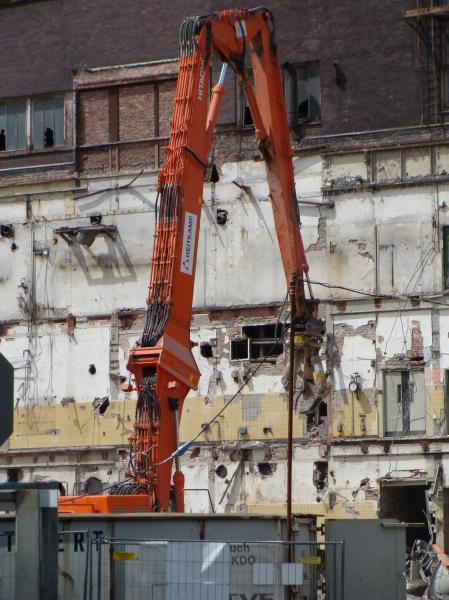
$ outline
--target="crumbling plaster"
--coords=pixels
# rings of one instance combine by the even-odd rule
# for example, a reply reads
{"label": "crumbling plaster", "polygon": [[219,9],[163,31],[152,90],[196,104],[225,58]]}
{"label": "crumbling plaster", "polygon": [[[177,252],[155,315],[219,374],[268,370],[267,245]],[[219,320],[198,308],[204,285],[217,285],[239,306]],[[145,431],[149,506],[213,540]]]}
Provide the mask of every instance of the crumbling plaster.
{"label": "crumbling plaster", "polygon": [[[71,192],[23,187],[14,199],[9,191],[0,192],[0,222],[14,223],[16,250],[11,249],[12,239],[0,239],[0,289],[3,301],[0,349],[16,366],[16,389],[21,389],[31,340],[35,373],[27,397],[18,396],[16,428],[10,447],[16,449],[95,445],[124,445],[132,427],[134,400],[114,392],[110,371],[111,315],[119,314],[119,372],[123,373],[127,347],[138,337],[148,280],[154,213],[156,173],[142,174],[129,189],[110,189],[128,183],[131,177],[102,177],[82,181],[81,188],[94,196]],[[286,292],[262,162],[246,162],[222,164],[220,184],[205,187],[194,304],[193,341],[218,340],[213,359],[204,359],[194,347],[194,353],[203,374],[198,391],[191,393],[186,401],[181,430],[184,440],[195,433],[239,387],[231,375],[236,365],[229,363],[229,339],[251,316],[210,321],[209,312],[223,307],[280,306]],[[438,226],[449,218],[439,207],[449,196],[444,186],[423,186],[339,194],[334,208],[301,204],[301,199],[322,202],[322,160],[318,154],[295,158],[294,164],[302,219],[302,232],[310,266],[311,279],[376,293],[434,293],[441,289],[441,263]],[[411,332],[417,321],[422,337],[429,402],[426,428],[429,435],[436,435],[433,416],[441,418],[443,369],[449,368],[446,350],[449,314],[440,312],[441,362],[433,357],[431,306],[423,304],[414,311],[397,299],[359,315],[331,307],[326,312],[333,350],[332,426],[334,437],[357,436],[361,439],[382,435],[381,367],[387,360],[411,350]],[[350,518],[352,510],[375,517],[375,501],[364,496],[359,483],[368,476],[372,488],[394,466],[410,469],[418,463],[432,477],[435,462],[431,448],[425,458],[421,447],[395,446],[388,455],[377,445],[330,448],[326,439],[295,447],[295,507],[332,515],[338,507]],[[280,380],[280,364],[262,369],[226,412],[222,427],[214,426],[203,441],[213,447],[234,441],[240,447],[258,440],[269,446],[286,436],[286,404]],[[252,457],[246,463],[243,481],[219,510],[284,510],[285,456],[270,459],[277,467],[269,477],[261,476]],[[225,454],[211,459],[203,448],[198,458],[183,457],[188,487],[208,488],[216,504],[225,489],[213,471],[222,460],[232,474],[235,462]],[[118,226],[117,241],[98,236],[91,248],[67,245],[53,229],[89,223],[89,215],[103,213],[103,223]],[[24,468],[24,478],[55,476],[72,484],[95,469],[87,464],[85,474],[70,466],[55,467],[51,463]],[[356,305],[360,295],[345,289],[331,289],[313,285],[318,298]],[[320,497],[312,482],[313,461],[328,460],[329,484]],[[95,397],[106,395],[113,390],[111,413],[91,420],[83,429]],[[364,396],[353,408],[347,386],[354,371],[361,374]],[[107,484],[125,469],[113,455],[111,467],[98,466],[98,477]],[[188,508],[207,510],[208,498],[203,491],[186,498]],[[216,208],[227,209],[229,220],[223,228],[216,224]],[[35,290],[36,311],[30,339],[30,291]],[[303,437],[305,430],[303,419],[295,415],[295,438]],[[248,425],[248,439],[238,439],[237,430],[240,424]],[[48,257],[33,254],[33,237],[37,248],[48,247]],[[68,333],[67,316],[77,316],[73,334]],[[359,413],[365,414],[367,431],[361,432]],[[329,500],[329,489],[337,492],[337,508]],[[233,180],[250,186],[250,194],[237,187]],[[352,158],[350,174],[357,171],[358,156]],[[268,314],[252,322],[274,322]],[[214,368],[223,374],[218,384],[214,379]],[[335,428],[340,419],[344,425],[342,436]],[[96,364],[95,376],[88,373],[89,364]],[[63,406],[61,400],[73,397],[74,402]],[[265,426],[271,426],[273,435],[262,433]],[[127,317],[120,318],[122,309],[128,309]]]}

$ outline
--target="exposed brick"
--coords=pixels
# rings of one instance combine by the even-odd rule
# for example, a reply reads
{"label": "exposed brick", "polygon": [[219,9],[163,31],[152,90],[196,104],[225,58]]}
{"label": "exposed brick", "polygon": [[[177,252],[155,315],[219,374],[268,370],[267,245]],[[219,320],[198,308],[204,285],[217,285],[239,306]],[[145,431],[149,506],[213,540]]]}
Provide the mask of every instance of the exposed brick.
{"label": "exposed brick", "polygon": [[155,169],[155,148],[154,144],[131,144],[120,147],[120,169],[123,171],[129,170],[134,171],[143,168],[147,168]]}
{"label": "exposed brick", "polygon": [[[322,88],[322,127],[310,129],[311,135],[419,124],[419,105],[418,82],[412,52],[415,33],[403,19],[404,10],[415,7],[415,0],[384,0],[380,6],[378,0],[367,0],[361,4],[350,0],[289,0],[267,0],[263,3],[273,11],[276,21],[276,35],[280,61],[320,60]],[[72,71],[82,68],[178,57],[178,36],[180,24],[185,17],[235,6],[235,0],[211,0],[207,3],[197,0],[154,3],[143,0],[95,0],[49,0],[28,4],[8,5],[1,9],[2,31],[8,33],[0,37],[0,97],[12,97],[72,89]],[[347,80],[344,91],[336,85],[333,63],[338,60]],[[260,4],[259,0],[242,0],[239,5],[253,7]]]}
{"label": "exposed brick", "polygon": [[173,106],[173,100],[175,95],[176,83],[175,81],[164,81],[159,86],[159,134],[161,137],[169,135],[170,129],[170,124]]}
{"label": "exposed brick", "polygon": [[79,162],[80,170],[87,173],[90,172],[109,172],[109,157],[107,149],[100,149],[98,150],[94,150],[84,151],[80,152],[79,157]]}
{"label": "exposed brick", "polygon": [[317,231],[318,229],[318,237],[317,241],[309,245],[306,249],[307,252],[314,251],[326,250],[327,240],[326,218],[320,217],[318,220]]}
{"label": "exposed brick", "polygon": [[125,86],[120,88],[119,93],[119,140],[133,140],[151,137],[155,136],[154,119],[154,85],[148,84],[146,85]]}
{"label": "exposed brick", "polygon": [[109,142],[109,95],[107,90],[96,90],[81,93],[79,99],[79,145],[91,145]]}
{"label": "exposed brick", "polygon": [[410,359],[415,360],[422,360],[424,355],[423,340],[422,333],[420,327],[420,323],[414,320],[412,324],[411,337],[411,349],[407,353]]}

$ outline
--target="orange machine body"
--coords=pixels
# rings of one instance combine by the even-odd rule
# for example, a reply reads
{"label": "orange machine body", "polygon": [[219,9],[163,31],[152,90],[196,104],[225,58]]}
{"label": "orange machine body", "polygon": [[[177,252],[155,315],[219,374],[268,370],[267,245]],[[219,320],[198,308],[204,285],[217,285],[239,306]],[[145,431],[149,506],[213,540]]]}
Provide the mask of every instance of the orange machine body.
{"label": "orange machine body", "polygon": [[[138,396],[134,432],[130,439],[131,457],[128,478],[117,487],[118,495],[102,496],[64,497],[60,498],[60,510],[68,512],[114,512],[117,506],[126,506],[126,511],[144,507],[149,511],[184,510],[183,490],[184,481],[176,455],[179,421],[184,400],[190,389],[196,389],[200,375],[191,351],[190,328],[204,179],[216,121],[224,88],[221,78],[209,96],[211,55],[215,53],[237,73],[248,100],[261,153],[265,161],[275,224],[287,286],[294,280],[298,314],[307,317],[303,280],[308,270],[302,241],[282,80],[276,53],[273,16],[267,9],[227,10],[209,16],[186,19],[181,28],[179,73],[165,163],[159,174],[155,232],[145,329],[138,343],[130,350],[127,367],[134,377],[133,385],[126,390],[136,389]],[[250,84],[245,66],[249,54],[255,86]],[[175,462],[174,496],[171,492],[173,461]]]}

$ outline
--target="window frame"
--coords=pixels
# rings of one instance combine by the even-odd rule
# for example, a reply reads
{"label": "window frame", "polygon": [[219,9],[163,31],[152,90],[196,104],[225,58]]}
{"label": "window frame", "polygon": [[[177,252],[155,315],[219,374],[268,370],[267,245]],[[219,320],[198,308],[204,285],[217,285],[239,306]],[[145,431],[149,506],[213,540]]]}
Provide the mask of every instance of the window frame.
{"label": "window frame", "polygon": [[[427,434],[426,427],[427,401],[425,386],[425,374],[424,367],[407,367],[403,368],[383,368],[383,425],[384,437],[390,438],[401,437],[422,437]],[[396,397],[396,404],[401,406],[401,411],[397,413],[395,431],[388,430],[388,406],[389,402],[393,406],[394,402],[388,398],[387,377],[393,374],[401,374],[401,381],[400,388],[401,400],[398,402]],[[411,414],[412,405],[415,401],[416,396],[421,390],[415,390],[411,379],[414,379],[414,373],[421,373],[424,387],[424,391],[422,395],[422,411],[423,415],[418,418],[423,419],[424,429],[412,429],[411,426],[412,421]],[[408,375],[407,389],[404,391],[402,387],[404,385],[402,382],[404,373]],[[399,419],[401,423],[400,431],[397,425]],[[397,393],[399,393],[399,386],[397,386]]]}
{"label": "window frame", "polygon": [[[239,89],[238,118],[238,127],[241,129],[249,129],[254,128],[254,122],[249,106],[245,91],[242,82],[237,76],[236,81]],[[254,81],[253,70],[251,66],[246,69],[247,78],[254,92]],[[251,117],[251,123],[244,123],[245,112],[245,108],[247,108]]]}
{"label": "window frame", "polygon": [[[67,124],[68,112],[70,108],[68,104],[69,100],[68,96],[66,92],[60,92],[58,93],[35,96],[30,96],[11,99],[0,100],[0,106],[16,105],[17,106],[23,104],[25,109],[24,114],[25,127],[24,132],[24,145],[19,148],[11,149],[7,149],[7,141],[5,141],[5,150],[0,150],[0,159],[21,154],[26,154],[57,151],[66,148],[68,144],[68,137],[71,137],[67,129]],[[33,110],[34,102],[39,101],[44,102],[49,99],[53,99],[53,118],[54,128],[53,132],[54,138],[54,143],[50,146],[34,146],[34,114]],[[61,131],[62,141],[56,144],[56,109],[55,102],[58,97],[62,100],[62,129]],[[7,139],[7,113],[5,110],[5,131]],[[18,143],[18,131],[16,126],[16,139]]]}
{"label": "window frame", "polygon": [[[254,123],[245,92],[241,86],[240,91],[239,125],[240,129],[249,129],[254,127]],[[251,123],[245,123],[245,109],[247,109],[251,118]]]}
{"label": "window frame", "polygon": [[[287,62],[283,64],[283,74],[284,92],[287,110],[293,112],[292,104],[294,105],[295,121],[298,125],[317,126],[321,126],[322,122],[322,111],[321,76],[321,65],[319,60],[310,60],[312,61],[294,62]],[[314,67],[318,68],[319,72],[319,118],[300,117],[298,109],[298,71],[301,69],[309,69]]]}
{"label": "window frame", "polygon": [[[311,61],[296,63],[293,66],[295,74],[295,81],[296,107],[296,112],[297,122],[301,124],[306,123],[311,125],[316,124],[321,124],[322,111],[321,96],[321,68],[319,60],[315,61]],[[308,70],[314,68],[318,68],[319,90],[319,100],[318,104],[319,108],[319,114],[318,118],[308,117],[299,117],[299,93],[298,89],[299,83],[299,78],[298,73],[301,69]],[[307,78],[308,84],[308,90],[309,104],[310,102],[310,77]]]}
{"label": "window frame", "polygon": [[[229,346],[230,352],[230,362],[234,363],[244,361],[255,364],[259,364],[265,362],[268,364],[275,364],[277,360],[285,351],[285,345],[283,335],[286,330],[286,326],[282,323],[276,322],[269,322],[267,323],[255,323],[242,326],[240,335],[230,340]],[[232,346],[233,341],[235,343],[247,343],[247,356],[244,358],[233,357]],[[259,330],[261,334],[265,328],[275,327],[274,334],[277,337],[269,336],[256,336],[251,334]],[[279,352],[269,355],[263,350],[270,349],[275,344],[281,347]],[[258,351],[259,356],[253,356]]]}
{"label": "window frame", "polygon": [[[66,144],[65,119],[66,121],[66,101],[64,93],[58,93],[56,94],[50,94],[43,96],[36,96],[30,97],[30,113],[29,120],[30,142],[30,149],[38,151],[49,151],[54,148],[63,148]],[[36,102],[43,102],[43,146],[36,146],[34,137],[35,131],[34,106]],[[53,145],[45,146],[45,114],[46,110],[45,105],[46,101],[51,99],[53,100],[53,129],[54,141]],[[62,98],[62,143],[58,144],[56,142],[56,108],[55,106],[57,98]]]}
{"label": "window frame", "polygon": [[[5,118],[5,125],[4,129],[5,133],[5,149],[0,151],[0,156],[11,153],[25,152],[27,150],[28,146],[27,125],[28,115],[27,99],[17,99],[2,101],[0,99],[0,107],[5,106],[4,120]],[[15,115],[15,136],[16,148],[8,148],[8,106],[16,106]],[[24,146],[19,147],[19,129],[18,125],[19,115],[18,109],[19,105],[24,105],[24,133],[23,131]],[[0,130],[3,129],[0,125]]]}

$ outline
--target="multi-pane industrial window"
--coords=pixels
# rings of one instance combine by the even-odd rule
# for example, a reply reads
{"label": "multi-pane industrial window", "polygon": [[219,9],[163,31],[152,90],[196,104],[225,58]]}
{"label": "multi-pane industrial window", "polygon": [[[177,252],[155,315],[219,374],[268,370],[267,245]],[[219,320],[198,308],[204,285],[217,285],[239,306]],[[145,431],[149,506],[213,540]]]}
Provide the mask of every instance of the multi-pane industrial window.
{"label": "multi-pane industrial window", "polygon": [[64,141],[64,99],[62,95],[43,99],[34,99],[32,103],[32,143],[34,148],[39,148],[63,145]]}
{"label": "multi-pane industrial window", "polygon": [[384,372],[384,385],[385,435],[391,436],[425,435],[426,397],[424,370],[410,369],[408,370],[393,370]]}
{"label": "multi-pane industrial window", "polygon": [[297,65],[296,70],[297,96],[297,108],[299,120],[316,121],[320,120],[321,116],[320,76],[320,68],[316,63],[311,65]]}
{"label": "multi-pane industrial window", "polygon": [[0,151],[11,151],[26,148],[26,102],[15,102],[11,103],[0,104]]}
{"label": "multi-pane industrial window", "polygon": [[46,148],[64,145],[64,96],[60,95],[41,99],[28,99],[15,102],[0,103],[0,151],[13,151],[37,148]]}

